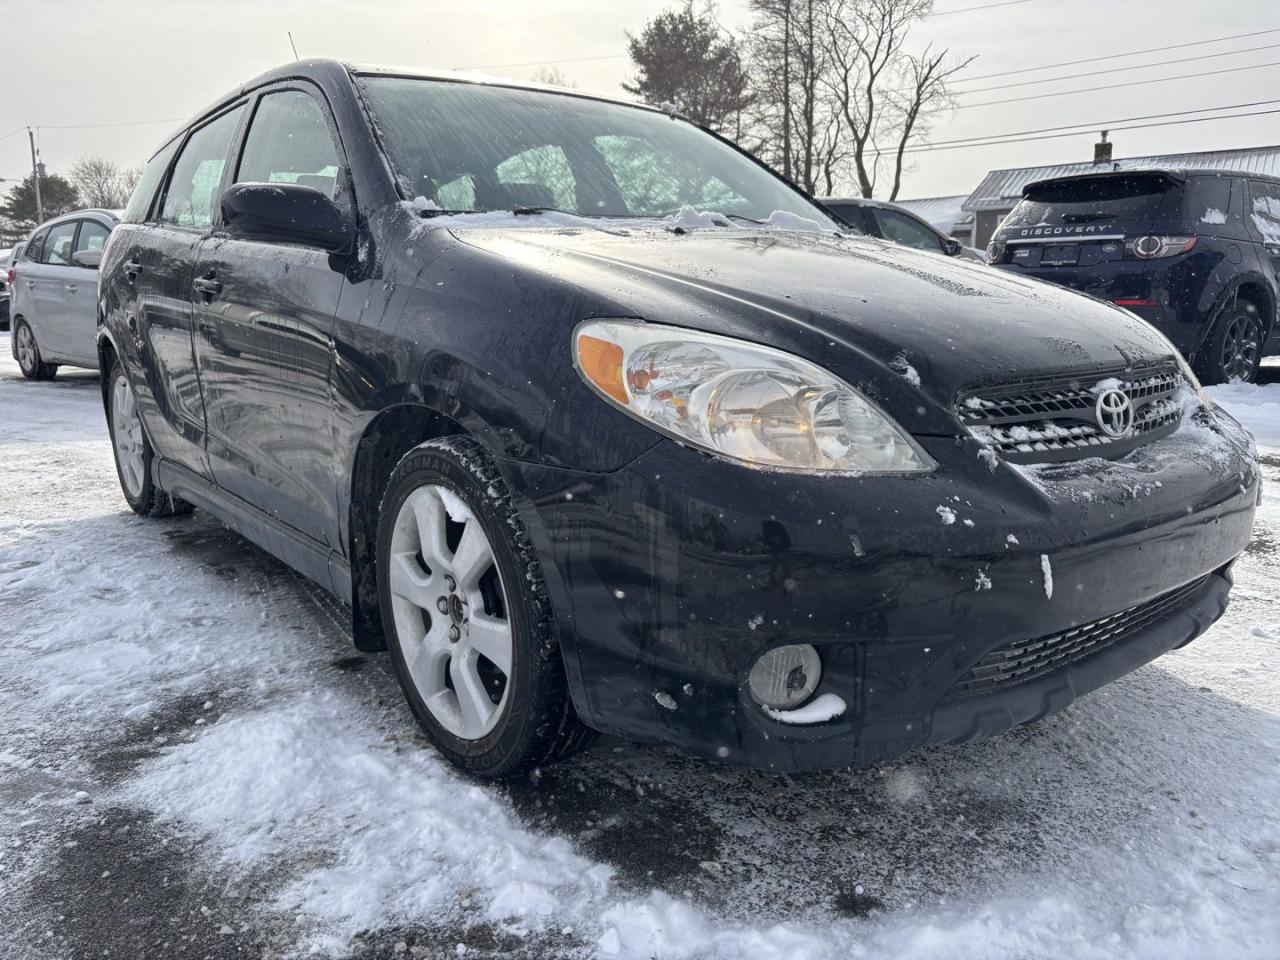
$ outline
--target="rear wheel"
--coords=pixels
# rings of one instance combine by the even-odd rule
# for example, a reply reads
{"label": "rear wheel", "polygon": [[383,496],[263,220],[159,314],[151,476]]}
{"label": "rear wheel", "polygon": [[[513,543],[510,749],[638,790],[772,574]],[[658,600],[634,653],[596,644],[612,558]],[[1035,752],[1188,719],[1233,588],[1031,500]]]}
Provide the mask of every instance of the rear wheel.
{"label": "rear wheel", "polygon": [[190,504],[166,494],[155,486],[152,480],[153,451],[142,424],[134,391],[119,361],[115,361],[110,368],[107,396],[107,414],[118,477],[126,501],[136,513],[146,516],[166,516],[189,513],[192,509]]}
{"label": "rear wheel", "polygon": [[1262,357],[1263,324],[1255,306],[1247,301],[1237,300],[1224,307],[1220,312],[1209,335],[1197,356],[1197,373],[1202,381],[1209,384],[1236,382],[1256,382]]}
{"label": "rear wheel", "polygon": [[14,332],[14,348],[21,372],[29,380],[45,380],[52,379],[56,373],[57,365],[45,363],[41,360],[39,349],[33,333],[25,320],[16,320]]}
{"label": "rear wheel", "polygon": [[394,470],[381,507],[377,552],[377,578],[382,621],[396,673],[417,720],[442,754],[463,770],[486,777],[509,777],[572,752],[587,739],[588,730],[579,723],[570,703],[541,568],[499,472],[481,446],[469,438],[453,437],[428,442],[407,453]]}

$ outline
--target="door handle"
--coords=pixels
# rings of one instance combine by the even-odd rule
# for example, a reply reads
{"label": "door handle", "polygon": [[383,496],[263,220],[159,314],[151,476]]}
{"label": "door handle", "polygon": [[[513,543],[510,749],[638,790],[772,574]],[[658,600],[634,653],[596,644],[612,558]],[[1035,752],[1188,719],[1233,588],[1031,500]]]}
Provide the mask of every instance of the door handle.
{"label": "door handle", "polygon": [[78,286],[74,283],[65,283],[65,288],[68,292],[73,294],[77,292]]}
{"label": "door handle", "polygon": [[130,281],[136,280],[137,276],[141,271],[142,267],[140,263],[130,259],[122,264],[123,271]]}
{"label": "door handle", "polygon": [[203,299],[205,303],[210,302],[214,299],[221,293],[223,285],[211,275],[205,277],[197,278],[193,281],[193,287]]}

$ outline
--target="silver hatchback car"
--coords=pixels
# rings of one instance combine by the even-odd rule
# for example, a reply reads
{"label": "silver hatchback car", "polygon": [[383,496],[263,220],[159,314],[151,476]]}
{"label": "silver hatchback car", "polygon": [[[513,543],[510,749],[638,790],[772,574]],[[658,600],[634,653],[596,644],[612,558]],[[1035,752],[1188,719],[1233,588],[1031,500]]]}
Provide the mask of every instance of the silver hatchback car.
{"label": "silver hatchback car", "polygon": [[95,338],[97,303],[98,268],[107,239],[119,220],[117,212],[93,209],[73,212],[41,225],[34,231],[20,259],[14,265],[11,281],[12,352],[27,379],[50,379],[63,364],[94,369],[98,367]]}

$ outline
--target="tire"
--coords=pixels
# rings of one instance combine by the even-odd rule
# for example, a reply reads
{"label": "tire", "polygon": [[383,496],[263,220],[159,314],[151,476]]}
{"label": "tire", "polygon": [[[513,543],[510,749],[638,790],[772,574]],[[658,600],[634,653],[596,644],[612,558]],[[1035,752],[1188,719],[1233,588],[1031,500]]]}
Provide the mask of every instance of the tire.
{"label": "tire", "polygon": [[1256,382],[1261,363],[1264,335],[1263,324],[1256,307],[1248,301],[1234,299],[1221,309],[1208,336],[1200,348],[1195,365],[1197,376],[1206,384],[1218,384],[1230,382]]}
{"label": "tire", "polygon": [[50,380],[56,375],[57,365],[43,362],[40,357],[39,348],[34,335],[26,321],[19,318],[14,325],[14,352],[23,376],[30,380]]}
{"label": "tire", "polygon": [[121,364],[116,360],[111,365],[106,388],[106,411],[117,474],[123,495],[133,511],[141,516],[160,517],[187,514],[193,509],[189,503],[173,497],[156,487],[152,478],[154,453],[141,422],[132,388]]}
{"label": "tire", "polygon": [[590,731],[578,720],[569,697],[552,614],[539,562],[500,473],[481,445],[467,437],[449,437],[427,442],[409,451],[393,470],[379,512],[376,567],[380,613],[395,672],[412,710],[429,739],[450,762],[470,774],[490,778],[510,778],[573,753],[589,739]]}

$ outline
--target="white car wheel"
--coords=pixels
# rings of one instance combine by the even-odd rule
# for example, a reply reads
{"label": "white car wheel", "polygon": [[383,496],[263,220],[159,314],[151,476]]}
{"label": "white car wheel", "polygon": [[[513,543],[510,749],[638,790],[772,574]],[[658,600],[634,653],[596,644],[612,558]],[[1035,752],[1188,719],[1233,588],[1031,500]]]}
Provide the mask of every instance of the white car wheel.
{"label": "white car wheel", "polygon": [[427,710],[444,729],[462,740],[480,740],[495,730],[510,693],[514,651],[512,627],[507,617],[508,601],[489,541],[482,526],[454,492],[441,485],[429,484],[416,488],[402,504],[394,522],[388,574],[396,629],[410,677]]}
{"label": "white car wheel", "polygon": [[144,440],[141,423],[133,391],[123,371],[118,370],[112,385],[111,419],[120,478],[130,499],[135,500],[142,496],[145,477]]}

